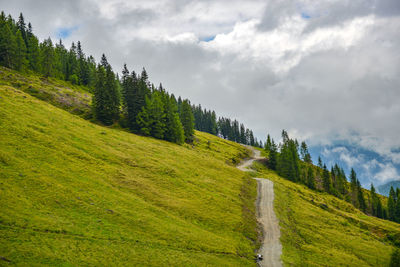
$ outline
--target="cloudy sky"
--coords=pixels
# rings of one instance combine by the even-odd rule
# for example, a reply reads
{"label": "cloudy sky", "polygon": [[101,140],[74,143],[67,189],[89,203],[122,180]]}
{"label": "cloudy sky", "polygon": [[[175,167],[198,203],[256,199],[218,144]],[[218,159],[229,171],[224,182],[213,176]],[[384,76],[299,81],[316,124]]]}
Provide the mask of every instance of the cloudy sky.
{"label": "cloudy sky", "polygon": [[258,137],[264,140],[267,132],[279,140],[281,129],[286,129],[292,137],[307,141],[313,148],[313,153],[320,153],[328,164],[338,160],[346,168],[355,167],[361,174],[361,182],[365,187],[371,182],[380,184],[400,177],[400,0],[324,0],[319,1],[303,0],[247,1],[227,0],[134,0],[130,1],[116,0],[59,1],[55,0],[0,0],[1,9],[15,17],[21,12],[33,24],[34,32],[42,39],[50,36],[54,40],[62,37],[66,44],[80,40],[86,53],[98,58],[104,52],[117,72],[125,62],[131,70],[140,71],[143,66],[148,70],[150,80],[156,84],[160,82],[170,91],[216,111],[220,115],[239,119],[255,132]]}

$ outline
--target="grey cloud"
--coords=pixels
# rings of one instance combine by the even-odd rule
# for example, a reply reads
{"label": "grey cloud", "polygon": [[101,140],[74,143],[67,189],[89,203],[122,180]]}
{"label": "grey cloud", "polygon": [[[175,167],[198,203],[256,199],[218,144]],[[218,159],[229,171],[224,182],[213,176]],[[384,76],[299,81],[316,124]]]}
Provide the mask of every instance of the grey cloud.
{"label": "grey cloud", "polygon": [[380,17],[395,16],[400,16],[400,2],[397,0],[355,0],[349,1],[345,0],[333,1],[293,1],[269,1],[265,9],[265,11],[259,26],[259,30],[268,31],[276,27],[288,17],[299,15],[306,15],[310,18],[304,18],[308,24],[304,32],[309,32],[319,27],[327,27],[340,24],[356,17],[371,15],[373,14]]}

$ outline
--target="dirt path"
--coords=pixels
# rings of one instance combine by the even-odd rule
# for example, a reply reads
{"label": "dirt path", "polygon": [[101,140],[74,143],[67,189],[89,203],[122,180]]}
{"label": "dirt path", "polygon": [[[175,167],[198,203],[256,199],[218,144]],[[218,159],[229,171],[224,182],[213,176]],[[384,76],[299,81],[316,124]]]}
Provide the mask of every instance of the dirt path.
{"label": "dirt path", "polygon": [[[282,251],[282,247],[279,240],[280,234],[279,223],[274,212],[273,203],[274,199],[273,182],[267,179],[261,178],[255,178],[258,182],[258,198],[257,202],[258,218],[259,223],[262,225],[263,231],[263,241],[259,253],[263,256],[263,260],[259,262],[259,266],[266,266],[271,267],[282,266],[280,258]],[[243,171],[249,171],[248,167],[250,167],[256,159],[262,159],[259,151],[249,147],[253,152],[253,157],[242,162],[236,167]]]}

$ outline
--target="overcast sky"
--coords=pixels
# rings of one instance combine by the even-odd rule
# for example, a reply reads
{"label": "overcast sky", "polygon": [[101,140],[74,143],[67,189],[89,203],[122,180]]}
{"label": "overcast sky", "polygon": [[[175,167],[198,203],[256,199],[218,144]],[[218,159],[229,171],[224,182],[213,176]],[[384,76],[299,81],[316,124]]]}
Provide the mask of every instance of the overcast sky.
{"label": "overcast sky", "polygon": [[[371,181],[382,182],[395,178],[399,179],[400,151],[400,0],[353,0],[305,1],[211,0],[196,1],[184,0],[153,0],[113,1],[0,0],[1,9],[16,18],[20,12],[33,24],[34,32],[42,39],[50,36],[54,40],[62,36],[68,47],[72,41],[81,40],[85,54],[93,54],[98,60],[104,51],[116,71],[120,72],[124,62],[130,70],[140,71],[143,66],[147,69],[151,81],[157,84],[161,82],[169,91],[214,110],[220,115],[236,118],[255,131],[256,135],[264,140],[267,132],[278,140],[282,129],[288,130],[289,134],[314,146],[334,145],[343,142],[376,152],[385,159],[379,175],[375,174]],[[346,150],[326,151],[326,154],[337,153],[338,157],[346,158]],[[358,156],[350,153],[347,158],[350,165]]]}

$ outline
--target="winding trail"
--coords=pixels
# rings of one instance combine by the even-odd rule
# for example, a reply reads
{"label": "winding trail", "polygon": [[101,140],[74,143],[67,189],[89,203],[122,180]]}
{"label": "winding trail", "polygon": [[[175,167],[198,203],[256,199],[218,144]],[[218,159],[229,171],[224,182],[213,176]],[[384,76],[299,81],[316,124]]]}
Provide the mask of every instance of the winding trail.
{"label": "winding trail", "polygon": [[[280,241],[279,242],[280,234],[279,223],[274,211],[273,203],[274,199],[273,182],[267,179],[261,178],[255,178],[258,182],[258,197],[257,201],[258,221],[262,225],[263,233],[263,241],[259,253],[263,256],[263,260],[259,262],[259,266],[274,267],[282,266],[280,258],[282,251],[282,247]],[[255,160],[264,158],[260,156],[260,151],[248,146],[247,146],[253,153],[252,158],[244,160],[236,167],[243,171],[251,171],[247,168],[252,165]]]}

